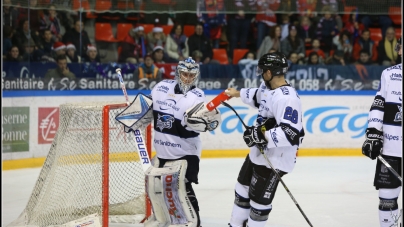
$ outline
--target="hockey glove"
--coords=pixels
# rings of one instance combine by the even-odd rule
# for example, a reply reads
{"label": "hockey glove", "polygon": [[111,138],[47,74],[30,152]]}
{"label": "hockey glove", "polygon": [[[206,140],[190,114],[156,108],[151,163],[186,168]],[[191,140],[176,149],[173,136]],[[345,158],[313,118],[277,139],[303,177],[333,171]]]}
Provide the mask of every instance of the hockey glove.
{"label": "hockey glove", "polygon": [[363,155],[367,156],[373,160],[377,158],[380,154],[382,150],[383,146],[383,133],[380,131],[374,128],[368,128],[366,131],[366,139],[362,147],[362,151]]}
{"label": "hockey glove", "polygon": [[266,146],[268,142],[266,139],[264,134],[261,129],[262,127],[263,126],[260,126],[256,127],[250,127],[245,131],[243,136],[244,140],[248,147],[259,146],[257,147],[262,147]]}
{"label": "hockey glove", "polygon": [[274,128],[277,124],[275,118],[269,118],[265,120],[260,126],[265,126],[265,130],[268,130]]}

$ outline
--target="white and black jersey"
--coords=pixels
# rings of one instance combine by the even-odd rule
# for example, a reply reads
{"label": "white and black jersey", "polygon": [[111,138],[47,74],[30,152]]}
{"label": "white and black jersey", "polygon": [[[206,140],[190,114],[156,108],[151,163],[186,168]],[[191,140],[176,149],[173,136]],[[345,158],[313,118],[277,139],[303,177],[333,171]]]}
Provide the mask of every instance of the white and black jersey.
{"label": "white and black jersey", "polygon": [[[256,125],[260,125],[264,121],[269,118],[275,118],[277,125],[265,133],[268,143],[265,149],[265,153],[275,168],[287,172],[291,172],[294,167],[296,159],[296,153],[304,134],[302,122],[302,111],[301,102],[296,90],[289,85],[279,87],[273,90],[268,89],[263,81],[259,88],[240,89],[240,96],[243,102],[259,110],[257,118]],[[260,152],[257,147],[253,146],[250,150],[249,156],[251,161],[258,165],[264,165],[270,168],[270,167]]]}
{"label": "white and black jersey", "polygon": [[374,128],[383,132],[384,137],[382,154],[385,155],[397,157],[402,157],[402,125],[401,127],[402,119],[402,63],[388,68],[383,71],[381,77],[379,89],[375,97],[369,113],[368,122],[368,128]]}
{"label": "white and black jersey", "polygon": [[176,80],[163,80],[154,86],[151,93],[153,101],[154,132],[153,143],[159,158],[168,159],[176,159],[188,155],[195,155],[200,158],[202,147],[198,132],[193,131],[187,127],[184,118],[184,113],[190,108],[201,102],[205,102],[205,93],[200,89],[195,87],[191,89],[184,95],[180,90]]}

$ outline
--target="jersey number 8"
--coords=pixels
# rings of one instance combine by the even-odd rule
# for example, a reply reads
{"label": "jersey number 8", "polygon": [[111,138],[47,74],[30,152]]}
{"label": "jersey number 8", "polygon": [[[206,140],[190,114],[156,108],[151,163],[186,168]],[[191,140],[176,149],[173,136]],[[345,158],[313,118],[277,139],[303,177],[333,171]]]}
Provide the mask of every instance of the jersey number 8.
{"label": "jersey number 8", "polygon": [[290,121],[295,124],[298,122],[298,111],[295,110],[289,106],[288,105],[285,109],[284,118],[285,119]]}

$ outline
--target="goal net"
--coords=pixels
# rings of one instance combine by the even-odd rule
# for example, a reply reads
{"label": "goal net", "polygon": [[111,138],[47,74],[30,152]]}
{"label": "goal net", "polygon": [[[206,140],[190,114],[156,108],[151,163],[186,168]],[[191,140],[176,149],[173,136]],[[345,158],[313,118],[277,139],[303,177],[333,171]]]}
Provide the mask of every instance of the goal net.
{"label": "goal net", "polygon": [[[101,223],[104,227],[111,223],[139,223],[150,214],[150,208],[145,197],[145,190],[144,175],[133,138],[133,134],[125,133],[122,125],[115,120],[115,116],[125,108],[127,104],[93,103],[80,103],[78,104],[64,104],[60,106],[60,125],[30,198],[26,207],[18,219],[12,222],[9,226],[60,226],[66,223],[94,214],[99,214]],[[151,145],[151,126],[142,129],[150,157]]]}

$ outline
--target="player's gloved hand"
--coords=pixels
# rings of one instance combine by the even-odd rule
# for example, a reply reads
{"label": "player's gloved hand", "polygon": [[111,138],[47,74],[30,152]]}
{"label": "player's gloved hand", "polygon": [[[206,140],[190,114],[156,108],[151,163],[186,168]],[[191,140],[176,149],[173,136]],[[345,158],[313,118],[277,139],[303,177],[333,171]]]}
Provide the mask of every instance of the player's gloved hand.
{"label": "player's gloved hand", "polygon": [[277,125],[277,123],[275,119],[276,118],[269,118],[267,119],[263,122],[262,123],[260,126],[265,126],[265,131],[266,131],[273,128]]}
{"label": "player's gloved hand", "polygon": [[262,130],[262,126],[257,126],[259,127],[250,127],[246,129],[243,136],[244,140],[248,147],[256,146],[261,147],[262,147],[266,146],[268,142],[266,139],[264,134]]}
{"label": "player's gloved hand", "polygon": [[383,133],[380,131],[374,128],[368,128],[366,131],[366,139],[362,147],[362,153],[366,156],[367,156],[373,160],[377,158],[380,154],[382,150],[383,146]]}

